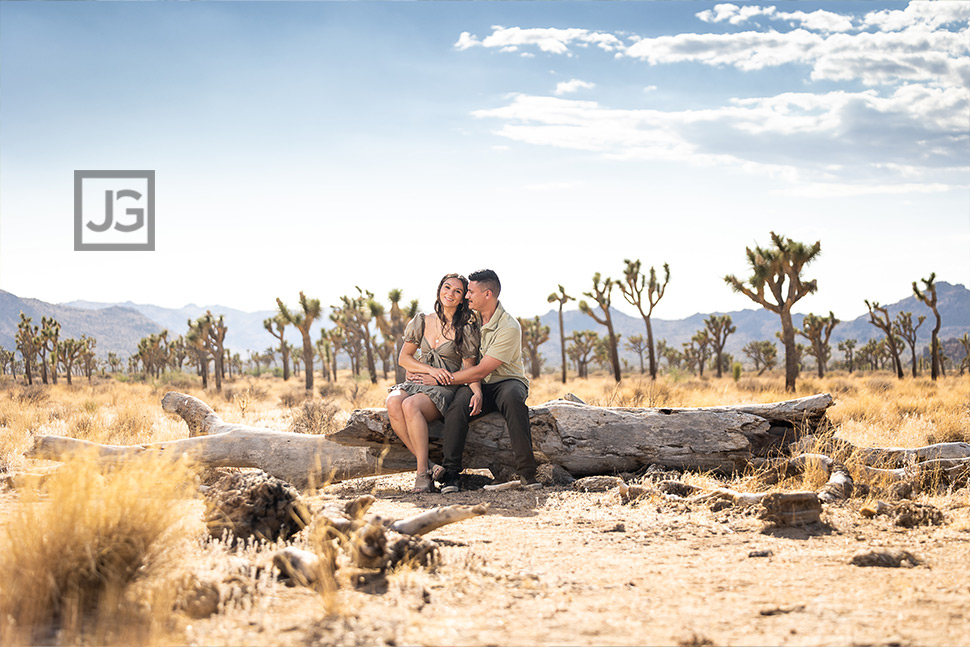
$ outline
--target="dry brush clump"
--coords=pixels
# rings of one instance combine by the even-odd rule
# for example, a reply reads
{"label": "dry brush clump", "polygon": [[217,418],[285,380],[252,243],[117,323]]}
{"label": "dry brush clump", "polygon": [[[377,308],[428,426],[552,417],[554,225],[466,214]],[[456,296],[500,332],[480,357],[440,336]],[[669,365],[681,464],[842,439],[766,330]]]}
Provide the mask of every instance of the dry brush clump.
{"label": "dry brush clump", "polygon": [[173,565],[173,559],[198,532],[180,504],[194,485],[191,466],[147,455],[122,464],[106,466],[90,454],[68,460],[59,470],[46,476],[27,480],[18,488],[16,501],[5,507],[0,532],[0,571],[3,575],[0,602],[2,641],[6,645],[33,644],[48,631],[61,631],[62,642],[143,643],[157,627],[154,615],[171,608],[170,589],[164,582]]}

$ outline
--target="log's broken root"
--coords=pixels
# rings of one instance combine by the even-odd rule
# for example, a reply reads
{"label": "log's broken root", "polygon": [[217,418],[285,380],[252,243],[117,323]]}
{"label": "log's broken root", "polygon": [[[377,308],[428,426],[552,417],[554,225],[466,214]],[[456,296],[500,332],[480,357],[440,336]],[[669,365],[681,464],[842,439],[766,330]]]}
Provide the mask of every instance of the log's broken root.
{"label": "log's broken root", "polygon": [[489,511],[486,504],[471,506],[458,505],[438,507],[404,519],[393,519],[365,513],[376,500],[372,495],[365,495],[347,503],[342,507],[330,507],[315,515],[309,529],[309,543],[314,547],[313,551],[288,547],[274,553],[274,565],[295,584],[317,588],[333,587],[338,562],[337,555],[342,552],[352,566],[362,569],[392,570],[403,565],[432,567],[438,558],[438,545],[423,535],[445,525],[485,514]]}

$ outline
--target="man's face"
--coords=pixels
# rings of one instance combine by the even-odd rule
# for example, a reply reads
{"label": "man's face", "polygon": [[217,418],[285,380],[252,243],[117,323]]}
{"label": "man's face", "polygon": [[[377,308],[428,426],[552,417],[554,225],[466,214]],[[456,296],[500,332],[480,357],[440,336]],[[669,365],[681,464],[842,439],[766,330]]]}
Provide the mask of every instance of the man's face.
{"label": "man's face", "polygon": [[473,310],[480,311],[485,304],[487,300],[488,291],[484,289],[482,285],[475,281],[469,281],[466,296],[469,305]]}

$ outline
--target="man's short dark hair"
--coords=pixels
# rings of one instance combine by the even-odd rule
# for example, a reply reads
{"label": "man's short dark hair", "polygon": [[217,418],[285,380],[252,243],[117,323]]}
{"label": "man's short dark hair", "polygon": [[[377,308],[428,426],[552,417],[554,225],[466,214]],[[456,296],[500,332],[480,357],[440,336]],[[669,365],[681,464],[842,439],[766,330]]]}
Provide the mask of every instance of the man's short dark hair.
{"label": "man's short dark hair", "polygon": [[501,284],[498,275],[492,270],[488,269],[484,269],[470,273],[467,280],[483,284],[484,288],[493,292],[498,297],[501,290]]}

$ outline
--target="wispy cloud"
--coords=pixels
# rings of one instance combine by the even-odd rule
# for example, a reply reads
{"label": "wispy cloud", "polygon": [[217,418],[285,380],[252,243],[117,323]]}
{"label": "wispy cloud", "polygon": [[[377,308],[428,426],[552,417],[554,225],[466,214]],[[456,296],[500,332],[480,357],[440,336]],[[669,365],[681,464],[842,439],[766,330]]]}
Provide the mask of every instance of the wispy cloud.
{"label": "wispy cloud", "polygon": [[[455,47],[534,48],[551,54],[572,55],[576,49],[593,45],[617,58],[637,59],[653,66],[682,63],[732,67],[751,72],[795,64],[803,66],[806,91],[751,98],[726,98],[721,106],[703,110],[615,109],[596,102],[562,98],[580,89],[594,89],[594,82],[574,79],[557,84],[552,96],[514,95],[506,106],[473,112],[477,118],[499,120],[498,135],[530,144],[584,150],[622,159],[677,160],[695,164],[723,164],[808,183],[812,194],[820,194],[819,186],[857,186],[833,191],[886,192],[889,186],[924,186],[935,192],[961,183],[970,167],[970,3],[914,2],[904,9],[849,16],[828,11],[782,12],[771,6],[721,4],[697,14],[699,21],[740,26],[752,23],[785,21],[789,31],[766,28],[725,33],[683,33],[648,38],[584,30],[493,27],[493,34],[481,39],[464,32]],[[827,81],[826,91],[811,93],[812,83]],[[832,90],[831,83],[848,82],[845,90]]]}
{"label": "wispy cloud", "polygon": [[583,81],[578,79],[570,79],[572,80],[557,83],[554,94],[558,96],[574,93],[580,89],[591,89],[595,87],[595,83]]}

